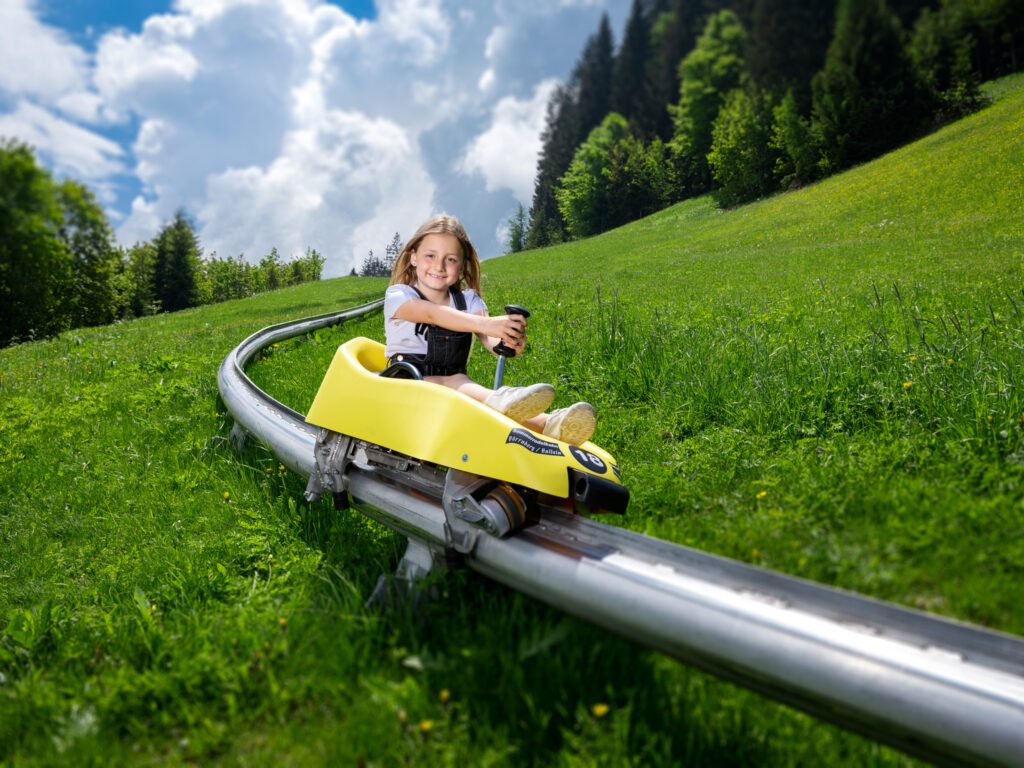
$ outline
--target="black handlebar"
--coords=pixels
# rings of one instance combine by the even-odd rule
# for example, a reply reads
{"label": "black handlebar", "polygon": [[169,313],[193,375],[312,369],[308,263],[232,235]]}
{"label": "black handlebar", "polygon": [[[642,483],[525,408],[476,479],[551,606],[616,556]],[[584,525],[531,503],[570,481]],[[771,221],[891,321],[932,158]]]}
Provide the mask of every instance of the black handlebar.
{"label": "black handlebar", "polygon": [[[499,341],[499,344],[493,348],[494,353],[503,357],[513,357],[517,354],[515,350],[505,345],[503,341]],[[528,319],[531,313],[523,307],[516,305],[505,305],[505,311],[507,315],[520,315]]]}

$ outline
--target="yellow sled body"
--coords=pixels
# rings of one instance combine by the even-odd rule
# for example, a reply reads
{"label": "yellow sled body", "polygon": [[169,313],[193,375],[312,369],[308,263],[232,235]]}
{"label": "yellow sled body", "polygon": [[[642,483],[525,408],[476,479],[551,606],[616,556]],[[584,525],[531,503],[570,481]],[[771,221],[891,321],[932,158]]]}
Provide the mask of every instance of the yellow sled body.
{"label": "yellow sled body", "polygon": [[571,471],[591,475],[621,486],[617,464],[609,453],[589,442],[576,447],[536,433],[471,398],[442,385],[419,380],[382,377],[378,375],[387,365],[383,344],[364,338],[354,338],[339,347],[306,418],[307,423],[379,445],[423,461],[522,486],[557,497],[569,498]]}

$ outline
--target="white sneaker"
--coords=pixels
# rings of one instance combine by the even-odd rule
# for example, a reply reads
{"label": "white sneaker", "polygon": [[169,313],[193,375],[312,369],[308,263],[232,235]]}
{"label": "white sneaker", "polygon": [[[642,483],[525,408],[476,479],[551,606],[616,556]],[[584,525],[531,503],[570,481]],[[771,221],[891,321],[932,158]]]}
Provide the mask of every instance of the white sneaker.
{"label": "white sneaker", "polygon": [[518,423],[522,423],[544,412],[552,403],[555,397],[555,389],[549,384],[539,383],[525,387],[517,387],[505,386],[500,388],[487,397],[484,403],[488,406],[507,416]]}
{"label": "white sneaker", "polygon": [[549,415],[543,431],[544,435],[572,445],[579,445],[591,437],[596,427],[596,416],[594,408],[587,402],[578,402],[568,407],[552,411]]}

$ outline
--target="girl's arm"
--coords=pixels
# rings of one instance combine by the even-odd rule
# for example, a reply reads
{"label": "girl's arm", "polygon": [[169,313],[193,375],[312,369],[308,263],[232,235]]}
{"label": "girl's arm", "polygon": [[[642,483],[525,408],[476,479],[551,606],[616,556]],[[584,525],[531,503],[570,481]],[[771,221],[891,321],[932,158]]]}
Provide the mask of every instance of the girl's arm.
{"label": "girl's arm", "polygon": [[491,317],[484,314],[472,314],[460,311],[449,306],[440,305],[421,299],[412,299],[403,303],[395,310],[394,317],[409,322],[437,325],[453,331],[475,333],[489,351],[500,341],[504,341],[507,345],[519,348],[524,343],[526,319],[518,315],[506,315]]}

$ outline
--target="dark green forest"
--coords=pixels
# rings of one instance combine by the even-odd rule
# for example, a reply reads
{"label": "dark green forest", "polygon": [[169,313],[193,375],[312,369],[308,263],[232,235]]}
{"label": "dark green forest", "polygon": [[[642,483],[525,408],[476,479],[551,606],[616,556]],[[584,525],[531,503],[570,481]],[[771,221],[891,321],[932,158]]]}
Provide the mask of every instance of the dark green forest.
{"label": "dark green forest", "polygon": [[550,97],[530,212],[519,210],[509,222],[509,250],[513,252],[597,234],[650,214],[675,202],[712,192],[723,207],[737,205],[782,190],[799,187],[878,156],[983,106],[979,83],[1018,70],[1024,60],[1024,2],[1017,0],[730,0],[634,0],[618,47],[606,16],[587,42],[569,79]]}

